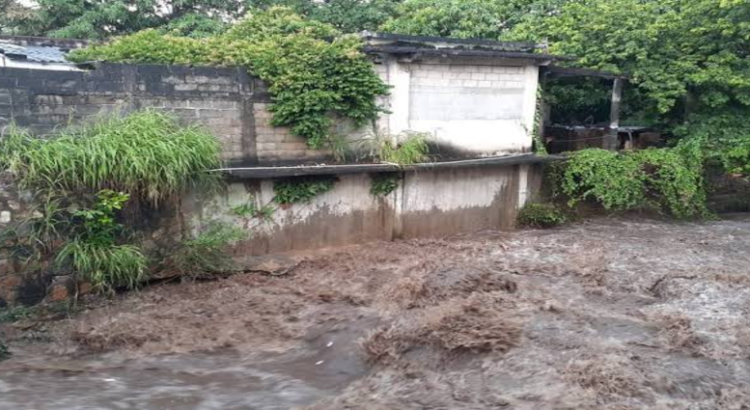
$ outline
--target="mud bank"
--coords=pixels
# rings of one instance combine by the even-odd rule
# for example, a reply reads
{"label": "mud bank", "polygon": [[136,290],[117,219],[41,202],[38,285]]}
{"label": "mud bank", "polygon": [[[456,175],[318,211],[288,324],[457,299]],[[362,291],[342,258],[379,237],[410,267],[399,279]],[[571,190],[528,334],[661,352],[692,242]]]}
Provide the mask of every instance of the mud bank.
{"label": "mud bank", "polygon": [[419,240],[354,247],[309,256],[287,276],[240,275],[214,282],[159,286],[128,295],[67,320],[37,324],[31,331],[5,328],[16,356],[0,365],[0,409],[30,402],[40,408],[134,408],[333,408],[594,409],[739,409],[750,404],[750,217],[695,224],[680,224],[647,220],[599,219],[551,231],[493,232],[444,240]]}

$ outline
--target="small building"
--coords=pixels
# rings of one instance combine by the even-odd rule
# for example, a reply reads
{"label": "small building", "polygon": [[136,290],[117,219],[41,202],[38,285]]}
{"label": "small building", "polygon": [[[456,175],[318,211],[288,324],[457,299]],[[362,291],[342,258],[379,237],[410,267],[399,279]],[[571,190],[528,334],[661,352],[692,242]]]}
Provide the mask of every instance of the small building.
{"label": "small building", "polygon": [[375,58],[376,69],[385,82],[392,86],[391,94],[386,104],[390,112],[381,119],[379,126],[389,134],[394,135],[407,131],[426,132],[438,147],[469,157],[502,155],[531,152],[536,113],[540,68],[563,58],[537,52],[535,44],[383,34],[362,33],[366,45],[364,50]]}
{"label": "small building", "polygon": [[0,67],[9,68],[24,68],[46,70],[71,71],[80,71],[75,65],[67,61],[65,56],[70,50],[85,46],[88,42],[80,40],[57,39],[17,36],[0,36]]}

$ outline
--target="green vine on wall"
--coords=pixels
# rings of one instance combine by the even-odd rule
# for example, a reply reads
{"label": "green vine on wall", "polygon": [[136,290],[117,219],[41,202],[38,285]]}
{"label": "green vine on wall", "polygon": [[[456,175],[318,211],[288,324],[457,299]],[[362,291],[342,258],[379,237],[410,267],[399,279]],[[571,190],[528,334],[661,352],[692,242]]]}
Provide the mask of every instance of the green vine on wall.
{"label": "green vine on wall", "polygon": [[388,173],[383,173],[381,174],[376,174],[372,176],[370,193],[374,196],[379,197],[385,197],[389,195],[397,189],[399,185],[399,178],[398,174]]}
{"label": "green vine on wall", "polygon": [[333,123],[333,117],[349,118],[358,127],[376,119],[381,111],[376,102],[376,97],[387,95],[388,87],[375,73],[367,56],[360,51],[362,44],[357,36],[343,35],[331,25],[304,19],[288,8],[273,7],[265,11],[253,10],[226,33],[207,39],[196,39],[164,35],[155,30],[147,30],[128,36],[118,38],[108,44],[91,46],[71,53],[69,58],[75,62],[99,61],[137,63],[230,66],[245,67],[251,73],[267,82],[274,104],[270,109],[273,113],[272,124],[276,126],[289,126],[294,134],[305,137],[310,148],[321,148],[327,144]]}
{"label": "green vine on wall", "polygon": [[563,166],[559,167],[559,172],[555,179],[557,194],[566,197],[570,206],[574,206],[582,201],[592,200],[600,204],[607,210],[627,210],[648,208],[663,211],[677,218],[702,217],[707,215],[702,158],[699,145],[683,144],[671,149],[657,149],[620,153],[598,149],[589,149],[575,152]]}
{"label": "green vine on wall", "polygon": [[336,181],[336,177],[324,176],[318,176],[314,177],[301,177],[277,181],[274,184],[274,188],[275,196],[274,201],[280,205],[286,206],[298,203],[307,203],[317,196],[333,189]]}
{"label": "green vine on wall", "polygon": [[541,83],[537,90],[536,106],[534,120],[534,128],[532,131],[532,136],[534,144],[535,153],[540,156],[546,156],[548,153],[544,139],[542,134],[544,129],[544,90]]}

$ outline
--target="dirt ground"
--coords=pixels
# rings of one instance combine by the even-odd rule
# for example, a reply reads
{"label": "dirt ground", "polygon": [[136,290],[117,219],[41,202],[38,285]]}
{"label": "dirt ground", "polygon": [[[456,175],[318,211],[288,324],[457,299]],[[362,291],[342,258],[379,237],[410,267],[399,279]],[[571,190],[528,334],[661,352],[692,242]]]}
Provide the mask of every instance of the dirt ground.
{"label": "dirt ground", "polygon": [[[115,354],[129,359],[228,351],[243,357],[258,357],[305,349],[316,352],[315,366],[325,363],[324,374],[310,376],[320,382],[327,379],[334,388],[299,406],[314,409],[640,409],[750,409],[750,216],[702,223],[680,223],[628,218],[597,219],[549,231],[489,232],[441,240],[415,240],[359,246],[308,255],[288,276],[274,277],[261,274],[245,274],[210,282],[159,285],[123,296],[67,320],[43,324],[46,342],[29,343],[28,331],[12,331],[11,348],[34,352],[6,362],[0,372],[21,371],[48,366],[38,352],[63,357],[104,357]],[[309,372],[288,361],[289,374]]]}

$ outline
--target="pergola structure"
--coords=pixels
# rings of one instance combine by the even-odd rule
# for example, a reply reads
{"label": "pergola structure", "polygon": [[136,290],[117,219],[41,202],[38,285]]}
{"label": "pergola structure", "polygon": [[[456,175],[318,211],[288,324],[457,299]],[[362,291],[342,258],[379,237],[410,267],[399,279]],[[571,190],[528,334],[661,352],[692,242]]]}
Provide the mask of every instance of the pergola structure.
{"label": "pergola structure", "polygon": [[611,150],[617,150],[619,146],[618,136],[619,132],[624,131],[620,127],[620,115],[623,87],[628,78],[627,76],[602,71],[578,68],[570,68],[551,65],[546,67],[543,76],[543,80],[549,77],[592,77],[612,80],[612,94],[610,110],[609,133],[605,139],[603,148]]}

